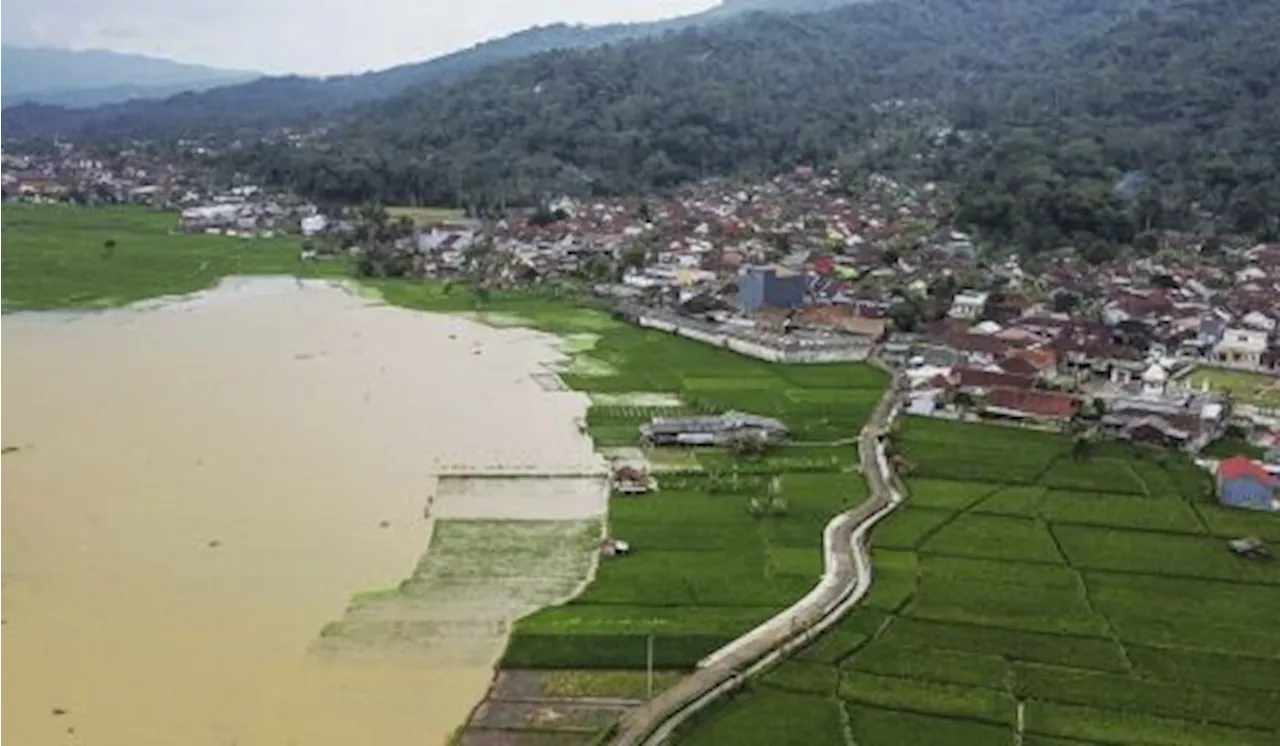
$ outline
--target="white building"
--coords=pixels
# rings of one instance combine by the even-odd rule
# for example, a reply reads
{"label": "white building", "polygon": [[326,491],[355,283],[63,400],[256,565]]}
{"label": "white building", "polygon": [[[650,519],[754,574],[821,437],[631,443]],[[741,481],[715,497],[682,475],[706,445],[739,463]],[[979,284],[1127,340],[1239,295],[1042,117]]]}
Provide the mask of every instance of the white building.
{"label": "white building", "polygon": [[1222,363],[1260,368],[1262,355],[1267,351],[1268,335],[1265,331],[1236,327],[1225,329],[1222,339],[1213,347],[1213,359]]}
{"label": "white building", "polygon": [[1152,362],[1142,376],[1142,392],[1144,396],[1155,398],[1162,397],[1165,393],[1169,378],[1168,373],[1158,362]]}
{"label": "white building", "polygon": [[971,321],[980,317],[988,300],[989,294],[980,292],[964,291],[955,296],[948,314],[951,318],[962,319]]}
{"label": "white building", "polygon": [[324,231],[328,224],[328,219],[323,215],[316,214],[311,216],[303,217],[300,222],[300,228],[302,235],[307,237],[314,236]]}

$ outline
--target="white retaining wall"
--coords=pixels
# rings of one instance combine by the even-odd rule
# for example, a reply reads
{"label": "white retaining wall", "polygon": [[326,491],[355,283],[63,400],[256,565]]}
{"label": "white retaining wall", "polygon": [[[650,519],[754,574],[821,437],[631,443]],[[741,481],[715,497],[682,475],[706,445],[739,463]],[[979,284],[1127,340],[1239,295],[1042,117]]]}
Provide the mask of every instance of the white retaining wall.
{"label": "white retaining wall", "polygon": [[857,362],[864,361],[868,356],[872,346],[855,344],[836,345],[797,349],[787,349],[771,346],[734,335],[713,332],[655,317],[642,315],[636,321],[641,327],[659,330],[727,349],[754,358],[777,363],[814,363]]}

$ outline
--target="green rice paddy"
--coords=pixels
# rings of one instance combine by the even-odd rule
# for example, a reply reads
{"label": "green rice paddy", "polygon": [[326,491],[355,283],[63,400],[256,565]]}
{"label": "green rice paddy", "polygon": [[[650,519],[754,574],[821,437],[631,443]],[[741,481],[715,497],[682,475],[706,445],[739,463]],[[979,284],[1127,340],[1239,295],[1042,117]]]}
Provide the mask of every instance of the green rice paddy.
{"label": "green rice paddy", "polygon": [[[1280,564],[1239,559],[1227,550],[1226,540],[1248,534],[1280,539],[1280,515],[1231,510],[1212,502],[1210,479],[1180,454],[1105,445],[1085,460],[1072,457],[1071,441],[1064,436],[912,418],[899,425],[894,441],[907,461],[909,499],[872,534],[876,577],[869,599],[815,644],[685,728],[681,743],[904,745],[908,744],[1187,744],[1280,744]],[[781,728],[778,701],[812,716],[804,731]]]}

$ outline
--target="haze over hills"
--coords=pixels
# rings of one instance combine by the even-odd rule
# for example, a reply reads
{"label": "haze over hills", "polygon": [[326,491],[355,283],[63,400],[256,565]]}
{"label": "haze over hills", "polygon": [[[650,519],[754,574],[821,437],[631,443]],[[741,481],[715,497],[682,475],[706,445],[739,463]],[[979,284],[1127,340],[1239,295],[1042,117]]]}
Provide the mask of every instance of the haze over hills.
{"label": "haze over hills", "polygon": [[159,100],[135,101],[88,110],[75,110],[61,101],[42,99],[14,107],[6,94],[3,124],[7,138],[23,138],[62,135],[81,137],[166,136],[207,131],[214,125],[223,131],[313,125],[319,120],[335,118],[352,107],[390,97],[413,88],[447,85],[494,64],[552,50],[591,47],[633,40],[697,25],[716,24],[751,11],[800,12],[859,0],[726,0],[721,5],[700,13],[656,22],[590,26],[561,23],[529,29],[432,59],[363,74],[324,77],[282,76],[261,77],[245,83]]}
{"label": "haze over hills", "polygon": [[88,107],[140,98],[166,97],[186,91],[198,91],[217,86],[244,82],[261,76],[256,72],[224,70],[207,66],[182,63],[168,59],[100,50],[77,51],[60,49],[27,47],[5,44],[0,48],[3,106],[27,102],[75,107]]}

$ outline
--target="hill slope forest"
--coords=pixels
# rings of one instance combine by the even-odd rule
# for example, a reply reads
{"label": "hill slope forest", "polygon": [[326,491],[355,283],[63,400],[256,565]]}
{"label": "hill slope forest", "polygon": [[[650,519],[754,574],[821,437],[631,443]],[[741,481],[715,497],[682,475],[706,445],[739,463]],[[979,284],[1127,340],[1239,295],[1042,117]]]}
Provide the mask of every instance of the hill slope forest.
{"label": "hill slope forest", "polygon": [[552,193],[609,194],[644,192],[714,175],[764,175],[797,163],[841,163],[850,174],[881,169],[956,184],[956,218],[999,240],[1037,251],[1071,242],[1089,250],[1142,241],[1157,229],[1216,227],[1266,237],[1280,235],[1280,54],[1280,5],[1266,0],[969,0],[914,0],[849,6],[811,15],[751,15],[729,23],[589,50],[559,50],[491,67],[456,86],[395,96],[334,133],[322,148],[251,147],[239,161],[262,178],[326,199],[478,205],[534,202]]}

